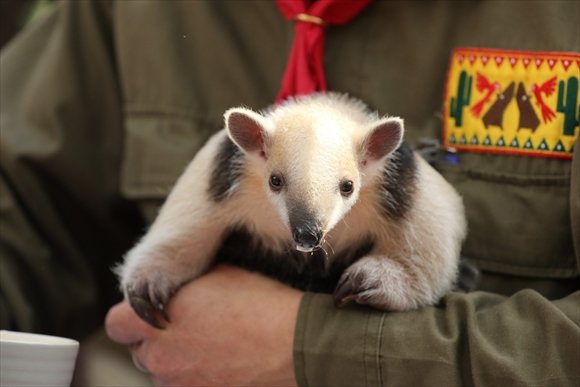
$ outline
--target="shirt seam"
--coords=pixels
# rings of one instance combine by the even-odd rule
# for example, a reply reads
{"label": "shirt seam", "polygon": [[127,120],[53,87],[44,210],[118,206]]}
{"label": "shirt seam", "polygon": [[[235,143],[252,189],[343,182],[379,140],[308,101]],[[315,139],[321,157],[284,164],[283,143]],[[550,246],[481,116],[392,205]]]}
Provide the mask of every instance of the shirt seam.
{"label": "shirt seam", "polygon": [[367,365],[367,353],[370,352],[368,340],[371,335],[371,332],[369,331],[370,319],[370,314],[367,313],[366,317],[365,326],[365,331],[363,348],[364,348],[363,362],[363,366],[365,378],[365,382],[364,384],[365,386],[369,386],[368,376],[369,372],[369,368]]}
{"label": "shirt seam", "polygon": [[[307,321],[310,317],[310,311],[312,295],[305,293],[302,299],[302,304],[299,309],[303,308],[305,316],[304,316],[299,312],[300,319],[297,323],[295,340],[294,345],[294,359],[295,363],[294,368],[296,380],[299,386],[302,380],[303,386],[308,387],[309,385],[306,374],[305,363],[304,356],[305,358],[304,347]],[[300,375],[298,372],[300,370]]]}
{"label": "shirt seam", "polygon": [[383,379],[383,375],[381,363],[381,355],[382,347],[384,322],[386,317],[386,313],[382,313],[378,329],[378,339],[375,357],[375,361],[376,365],[378,386],[384,386]]}

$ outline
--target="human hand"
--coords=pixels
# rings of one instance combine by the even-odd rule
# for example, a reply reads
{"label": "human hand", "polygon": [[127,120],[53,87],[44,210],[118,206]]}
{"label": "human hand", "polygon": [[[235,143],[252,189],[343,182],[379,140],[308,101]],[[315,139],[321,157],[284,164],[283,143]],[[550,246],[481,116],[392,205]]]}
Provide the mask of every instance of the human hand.
{"label": "human hand", "polygon": [[108,335],[112,340],[130,346],[135,362],[150,373],[156,385],[247,385],[296,386],[293,361],[293,340],[298,308],[303,293],[261,275],[230,266],[219,266],[207,274],[187,284],[175,294],[167,307],[170,322],[164,330],[155,329],[140,319],[126,301],[116,305],[108,312],[105,325]]}

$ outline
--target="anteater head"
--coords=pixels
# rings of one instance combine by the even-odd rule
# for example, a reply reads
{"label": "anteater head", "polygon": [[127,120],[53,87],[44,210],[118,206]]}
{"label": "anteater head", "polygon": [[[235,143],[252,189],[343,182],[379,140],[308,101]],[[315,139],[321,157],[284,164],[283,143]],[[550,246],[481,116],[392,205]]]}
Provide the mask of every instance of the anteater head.
{"label": "anteater head", "polygon": [[403,134],[403,124],[401,119],[391,117],[379,118],[367,110],[361,103],[336,94],[318,94],[292,100],[261,114],[245,108],[232,108],[225,113],[226,130],[231,139],[247,156],[251,161],[248,165],[256,167],[263,175],[263,185],[271,202],[288,228],[298,251],[310,252],[320,246],[326,234],[348,213],[358,200],[361,189],[370,183],[382,168],[387,157],[400,145]]}

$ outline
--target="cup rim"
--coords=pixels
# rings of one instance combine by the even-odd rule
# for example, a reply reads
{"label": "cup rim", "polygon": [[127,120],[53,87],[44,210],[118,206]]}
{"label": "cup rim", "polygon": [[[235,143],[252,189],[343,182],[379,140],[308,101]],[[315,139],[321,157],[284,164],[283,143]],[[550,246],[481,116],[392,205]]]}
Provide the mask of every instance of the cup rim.
{"label": "cup rim", "polygon": [[34,333],[5,330],[0,330],[0,342],[5,343],[9,343],[25,345],[55,346],[78,346],[79,342],[73,339],[57,336]]}

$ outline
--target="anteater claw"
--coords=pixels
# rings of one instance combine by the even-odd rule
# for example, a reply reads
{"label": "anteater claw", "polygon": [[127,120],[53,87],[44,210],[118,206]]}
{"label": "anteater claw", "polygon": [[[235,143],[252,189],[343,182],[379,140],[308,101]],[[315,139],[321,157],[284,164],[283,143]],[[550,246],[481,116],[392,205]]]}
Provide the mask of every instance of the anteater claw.
{"label": "anteater claw", "polygon": [[340,280],[337,285],[334,292],[334,302],[337,307],[342,307],[349,303],[349,302],[353,300],[357,301],[357,299],[362,291],[367,290],[361,288],[362,282],[362,278],[357,275],[353,276],[347,273],[345,273]]}
{"label": "anteater claw", "polygon": [[366,304],[368,300],[367,294],[370,288],[364,286],[364,276],[360,273],[344,273],[337,285],[334,292],[334,302],[336,307],[343,307],[352,301],[361,304]]}
{"label": "anteater claw", "polygon": [[343,307],[348,301],[348,297],[352,295],[353,288],[351,282],[346,275],[341,278],[334,291],[334,300],[335,306],[339,307]]}
{"label": "anteater claw", "polygon": [[161,304],[154,305],[150,300],[142,297],[134,293],[129,292],[128,299],[130,304],[139,317],[157,329],[164,329],[169,320],[167,313],[163,305]]}

